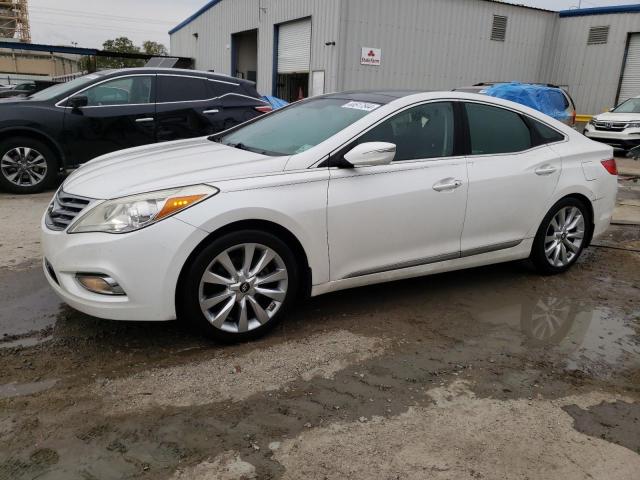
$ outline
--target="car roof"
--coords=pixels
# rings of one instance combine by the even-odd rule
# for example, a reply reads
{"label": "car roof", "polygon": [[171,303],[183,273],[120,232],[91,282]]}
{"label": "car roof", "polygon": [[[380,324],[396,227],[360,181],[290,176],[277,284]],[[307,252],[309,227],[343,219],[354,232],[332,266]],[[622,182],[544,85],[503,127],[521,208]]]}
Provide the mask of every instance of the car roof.
{"label": "car roof", "polygon": [[242,79],[219,73],[199,70],[182,69],[172,68],[142,67],[137,67],[133,68],[113,69],[95,72],[95,74],[102,75],[113,75],[125,73],[133,74],[140,73],[163,73],[167,74],[195,76],[209,78],[239,84],[247,84],[252,85],[255,83],[248,80]]}
{"label": "car roof", "polygon": [[420,93],[426,93],[426,91],[418,90],[373,90],[369,91],[365,90],[359,91],[348,91],[324,95],[323,98],[330,98],[366,102],[382,104],[386,104],[403,97]]}

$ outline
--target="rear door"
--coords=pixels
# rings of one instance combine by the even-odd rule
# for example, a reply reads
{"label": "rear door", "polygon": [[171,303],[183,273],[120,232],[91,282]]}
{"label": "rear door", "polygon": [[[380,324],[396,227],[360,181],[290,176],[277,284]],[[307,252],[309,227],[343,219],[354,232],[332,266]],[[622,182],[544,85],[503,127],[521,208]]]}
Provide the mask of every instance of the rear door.
{"label": "rear door", "polygon": [[76,165],[87,161],[100,155],[123,149],[155,142],[155,74],[132,74],[113,78],[99,83],[78,92],[73,96],[87,96],[87,106],[73,109],[65,106],[64,127],[62,141],[70,165]]}
{"label": "rear door", "polygon": [[261,114],[258,110],[265,103],[251,95],[258,92],[249,90],[245,83],[226,80],[180,74],[158,74],[157,103],[156,109],[158,126],[157,133],[158,141],[167,141],[209,135],[227,129]]}
{"label": "rear door", "polygon": [[515,111],[500,107],[479,103],[465,102],[469,130],[470,152],[467,158],[469,188],[467,209],[461,243],[462,255],[469,255],[513,247],[524,239],[533,226],[532,222],[539,218],[556,188],[562,169],[561,158],[551,149],[544,144],[553,141],[553,135],[557,141],[564,138],[562,134],[547,126],[548,139],[544,139],[534,128],[534,120],[528,120]]}

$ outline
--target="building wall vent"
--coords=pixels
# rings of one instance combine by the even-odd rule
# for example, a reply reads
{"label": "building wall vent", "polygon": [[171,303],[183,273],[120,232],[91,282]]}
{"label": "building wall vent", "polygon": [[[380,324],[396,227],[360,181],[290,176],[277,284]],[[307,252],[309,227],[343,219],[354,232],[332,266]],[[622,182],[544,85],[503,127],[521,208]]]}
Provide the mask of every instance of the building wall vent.
{"label": "building wall vent", "polygon": [[508,17],[497,15],[493,15],[493,21],[491,33],[491,40],[498,41],[505,41],[506,35],[507,23]]}
{"label": "building wall vent", "polygon": [[608,41],[610,26],[597,26],[595,27],[591,27],[589,31],[588,39],[587,44],[589,45],[606,44]]}

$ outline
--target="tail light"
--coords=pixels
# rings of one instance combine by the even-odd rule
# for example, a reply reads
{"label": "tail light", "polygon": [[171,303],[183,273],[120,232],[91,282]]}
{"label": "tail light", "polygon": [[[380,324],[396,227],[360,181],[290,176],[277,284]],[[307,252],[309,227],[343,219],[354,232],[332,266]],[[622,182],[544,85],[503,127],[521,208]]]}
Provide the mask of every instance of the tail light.
{"label": "tail light", "polygon": [[256,111],[263,113],[267,113],[272,111],[272,107],[270,106],[264,105],[266,106],[262,106],[254,107]]}
{"label": "tail light", "polygon": [[615,159],[610,159],[606,160],[600,161],[609,174],[614,175],[618,175],[617,165]]}
{"label": "tail light", "polygon": [[575,110],[572,113],[571,121],[571,125],[574,126],[576,125],[577,113]]}

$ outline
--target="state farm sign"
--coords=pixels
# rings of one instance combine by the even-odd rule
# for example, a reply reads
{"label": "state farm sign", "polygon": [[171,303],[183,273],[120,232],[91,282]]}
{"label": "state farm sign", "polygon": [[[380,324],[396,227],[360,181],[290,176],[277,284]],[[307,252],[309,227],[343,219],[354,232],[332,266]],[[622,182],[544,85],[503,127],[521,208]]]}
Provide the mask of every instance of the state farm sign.
{"label": "state farm sign", "polygon": [[368,47],[362,47],[361,56],[361,65],[381,66],[381,49]]}

